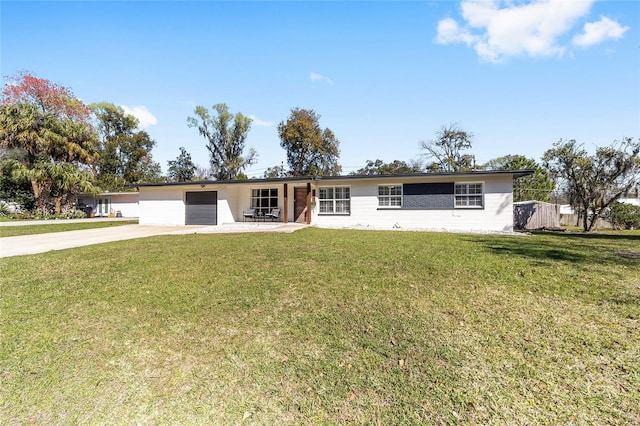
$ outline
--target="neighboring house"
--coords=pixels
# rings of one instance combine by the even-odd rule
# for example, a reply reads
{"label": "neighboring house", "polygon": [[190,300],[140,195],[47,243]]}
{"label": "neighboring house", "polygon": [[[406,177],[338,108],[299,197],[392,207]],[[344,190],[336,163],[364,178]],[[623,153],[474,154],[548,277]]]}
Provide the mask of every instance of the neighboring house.
{"label": "neighboring house", "polygon": [[563,215],[573,215],[576,213],[575,212],[572,206],[568,204],[563,204],[561,205],[560,206],[560,214]]}
{"label": "neighboring house", "polygon": [[178,225],[191,225],[196,224],[213,225],[244,221],[247,210],[254,210],[259,220],[276,208],[279,220],[286,222],[300,222],[325,227],[368,227],[385,229],[402,228],[491,231],[513,231],[513,179],[534,173],[530,170],[513,171],[478,171],[459,173],[437,173],[402,175],[363,176],[306,177],[177,183],[145,184],[136,185],[139,191],[139,224]]}
{"label": "neighboring house", "polygon": [[139,214],[138,198],[139,192],[104,192],[97,195],[82,194],[78,195],[78,199],[77,208],[86,212],[89,216],[102,217],[109,217],[107,216],[117,217],[137,218]]}
{"label": "neighboring house", "polygon": [[632,205],[636,206],[640,206],[640,198],[620,198],[618,201],[618,202]]}
{"label": "neighboring house", "polygon": [[560,205],[532,200],[530,201],[515,202],[513,207],[514,219],[514,226],[518,229],[539,229],[544,228],[551,229],[560,227]]}

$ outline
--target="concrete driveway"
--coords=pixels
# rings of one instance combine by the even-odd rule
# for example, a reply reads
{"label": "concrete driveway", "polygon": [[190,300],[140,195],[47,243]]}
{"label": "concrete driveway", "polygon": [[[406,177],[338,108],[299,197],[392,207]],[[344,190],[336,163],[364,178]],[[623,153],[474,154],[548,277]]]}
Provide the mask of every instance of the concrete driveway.
{"label": "concrete driveway", "polygon": [[217,226],[157,226],[133,224],[112,227],[50,233],[0,238],[0,258],[41,253],[53,250],[60,250],[96,244],[133,239],[161,235],[175,235],[199,233],[227,233],[250,232],[292,232],[303,227],[303,225],[289,223],[257,224],[225,224]]}

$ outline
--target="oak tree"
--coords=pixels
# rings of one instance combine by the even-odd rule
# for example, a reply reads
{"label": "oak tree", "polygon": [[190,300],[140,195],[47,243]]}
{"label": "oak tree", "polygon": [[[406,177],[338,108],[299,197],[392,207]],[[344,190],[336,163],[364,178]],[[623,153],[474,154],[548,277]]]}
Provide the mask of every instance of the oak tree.
{"label": "oak tree", "polygon": [[189,154],[184,147],[180,147],[180,155],[174,160],[168,160],[168,172],[167,176],[169,181],[176,182],[193,181],[196,174],[197,166],[193,163],[190,152]]}
{"label": "oak tree", "polygon": [[553,148],[546,151],[543,157],[544,164],[557,181],[559,186],[567,192],[570,204],[582,218],[584,231],[591,231],[598,220],[604,216],[610,205],[620,198],[640,182],[640,141],[625,136],[621,141],[614,141],[609,147],[598,147],[594,155],[589,155],[582,145],[573,140],[561,140],[554,144]]}
{"label": "oak tree", "polygon": [[286,150],[289,169],[289,174],[293,176],[322,176],[339,175],[341,168],[338,162],[339,156],[339,141],[329,128],[322,129],[319,124],[320,115],[312,110],[295,108],[291,110],[291,114],[287,120],[282,122],[278,126],[278,131],[281,141],[281,147]]}
{"label": "oak tree", "polygon": [[124,190],[127,184],[162,180],[161,175],[160,165],[154,162],[151,153],[156,143],[146,131],[139,129],[139,120],[132,115],[126,113],[122,107],[105,102],[90,105],[94,114],[100,142],[98,150],[99,158],[96,165],[98,181],[102,189],[111,191]]}
{"label": "oak tree", "polygon": [[188,126],[197,128],[200,135],[207,139],[207,148],[210,154],[210,164],[213,178],[217,180],[233,180],[245,176],[241,173],[245,168],[254,163],[257,155],[254,149],[250,148],[246,156],[243,152],[252,120],[240,113],[233,114],[229,112],[227,105],[221,103],[213,106],[213,115],[204,107],[199,105],[194,109],[195,117],[187,117]]}
{"label": "oak tree", "polygon": [[549,175],[549,171],[534,160],[521,155],[508,155],[491,160],[484,165],[485,170],[534,170],[534,174],[521,177],[514,180],[513,185],[513,198],[514,202],[535,200],[546,202],[550,202],[551,193],[556,186]]}
{"label": "oak tree", "polygon": [[473,155],[464,152],[472,148],[472,143],[473,135],[462,129],[459,123],[453,123],[448,125],[443,125],[436,133],[436,138],[432,140],[420,142],[420,147],[424,152],[425,157],[434,161],[427,165],[427,171],[438,172],[455,172],[472,170],[475,166],[475,159]]}
{"label": "oak tree", "polygon": [[367,160],[367,165],[363,168],[359,169],[355,172],[351,173],[353,175],[383,175],[406,174],[422,173],[422,167],[420,163],[415,161],[408,163],[404,161],[396,160],[389,163],[386,163],[379,159],[375,160],[376,161]]}

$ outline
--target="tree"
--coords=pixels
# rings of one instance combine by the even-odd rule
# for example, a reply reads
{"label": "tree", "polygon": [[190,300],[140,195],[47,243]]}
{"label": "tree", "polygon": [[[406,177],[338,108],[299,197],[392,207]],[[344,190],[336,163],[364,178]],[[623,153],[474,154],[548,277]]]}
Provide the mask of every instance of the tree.
{"label": "tree", "polygon": [[185,182],[194,180],[197,168],[197,166],[193,163],[190,152],[189,154],[184,147],[180,147],[180,153],[176,160],[172,160],[168,161],[168,180],[175,182]]}
{"label": "tree", "polygon": [[90,108],[74,96],[71,89],[52,82],[48,80],[36,77],[23,71],[14,76],[9,76],[2,92],[3,104],[28,104],[36,106],[43,113],[48,113],[52,114],[59,119],[68,119],[75,122],[81,122],[89,125],[91,112]]}
{"label": "tree", "polygon": [[287,174],[283,165],[275,165],[277,166],[270,167],[264,172],[263,176],[265,179],[280,178],[287,176],[285,175]]}
{"label": "tree", "polygon": [[104,102],[91,105],[95,118],[100,139],[99,154],[99,159],[97,163],[97,175],[100,186],[104,189],[113,191],[125,189],[126,184],[141,182],[150,182],[162,180],[161,175],[160,165],[153,161],[151,151],[156,143],[147,132],[138,129],[139,123],[137,118],[124,112],[124,108]]}
{"label": "tree", "polygon": [[61,213],[72,208],[75,194],[83,188],[89,188],[92,178],[88,168],[96,161],[96,134],[89,121],[88,107],[74,97],[70,89],[24,73],[14,77],[10,77],[2,93],[2,104],[0,108],[0,148],[20,152],[19,158],[11,160],[12,178],[19,182],[29,181],[33,192],[35,205],[46,213]]}
{"label": "tree", "polygon": [[281,147],[286,150],[289,169],[289,174],[293,176],[324,176],[339,175],[341,168],[338,162],[339,154],[339,141],[330,129],[322,129],[319,124],[320,115],[311,110],[295,108],[291,110],[291,114],[289,118],[278,125],[278,131],[281,141]]}
{"label": "tree", "polygon": [[472,141],[473,135],[463,130],[458,123],[453,123],[448,125],[443,125],[436,133],[436,140],[422,141],[420,144],[420,148],[425,151],[424,155],[430,159],[435,159],[432,163],[427,166],[427,170],[435,172],[453,172],[471,170],[475,167],[475,159],[473,155],[463,153],[465,151],[472,148]]}
{"label": "tree", "polygon": [[196,164],[196,169],[194,173],[194,180],[200,180],[198,181],[208,180],[211,178],[212,174],[210,168],[204,167],[197,165]]}
{"label": "tree", "polygon": [[42,182],[36,199],[39,209],[46,213],[60,214],[71,209],[76,199],[77,194],[81,192],[97,194],[98,190],[93,184],[95,176],[88,170],[82,170],[68,162],[38,162],[31,167],[27,167],[15,161],[13,175],[17,180]]}
{"label": "tree", "polygon": [[237,179],[245,168],[255,162],[256,152],[251,147],[247,155],[243,156],[245,144],[252,120],[240,113],[234,115],[230,113],[226,104],[217,104],[213,106],[216,115],[211,115],[205,107],[197,105],[194,112],[196,117],[188,116],[187,121],[189,127],[196,127],[201,135],[207,139],[207,148],[210,154],[210,162],[213,178],[219,180],[230,180]]}
{"label": "tree", "polygon": [[640,206],[633,205],[619,202],[613,202],[605,215],[605,219],[611,224],[614,229],[635,229],[640,228]]}
{"label": "tree", "polygon": [[583,147],[574,140],[565,141],[561,140],[554,144],[553,148],[546,151],[543,157],[544,164],[549,170],[552,176],[558,180],[561,187],[566,190],[571,205],[582,218],[584,231],[591,231],[598,219],[604,216],[610,205],[636,185],[640,179],[640,140],[635,141],[631,138],[623,138],[621,142],[615,141],[608,147],[597,147],[595,155],[590,156]]}
{"label": "tree", "polygon": [[160,183],[165,181],[165,177],[162,173],[161,164],[152,160],[151,153],[142,157],[138,165],[139,176],[141,176],[136,182],[155,183]]}
{"label": "tree", "polygon": [[405,174],[421,173],[422,169],[421,164],[414,161],[409,164],[403,161],[395,160],[390,163],[384,163],[382,160],[378,159],[374,161],[368,160],[365,167],[351,173],[353,175],[382,175]]}
{"label": "tree", "polygon": [[20,166],[21,155],[17,153],[7,154],[3,161],[0,161],[0,199],[9,202],[14,202],[21,206],[21,208],[29,211],[34,209],[35,205],[35,200],[30,181],[17,179],[14,173]]}
{"label": "tree", "polygon": [[515,179],[513,185],[513,194],[515,202],[534,200],[546,202],[550,201],[551,193],[556,186],[550,177],[548,170],[541,166],[534,160],[521,155],[508,155],[491,160],[483,166],[485,169],[492,170],[534,170],[534,174]]}

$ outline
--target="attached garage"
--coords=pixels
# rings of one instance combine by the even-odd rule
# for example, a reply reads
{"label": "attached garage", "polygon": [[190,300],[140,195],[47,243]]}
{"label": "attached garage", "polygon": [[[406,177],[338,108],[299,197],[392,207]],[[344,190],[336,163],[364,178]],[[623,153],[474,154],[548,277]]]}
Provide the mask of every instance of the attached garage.
{"label": "attached garage", "polygon": [[200,191],[198,192],[186,192],[185,203],[185,225],[217,225],[217,191]]}

